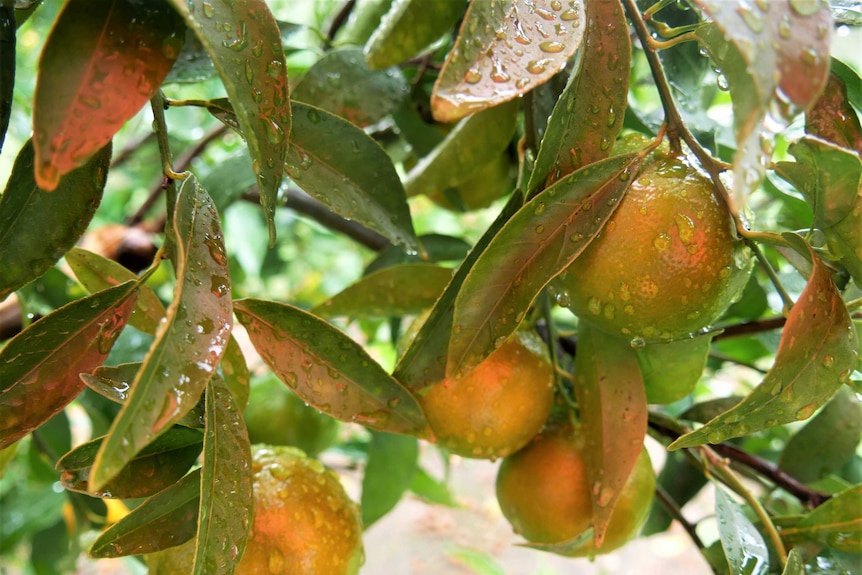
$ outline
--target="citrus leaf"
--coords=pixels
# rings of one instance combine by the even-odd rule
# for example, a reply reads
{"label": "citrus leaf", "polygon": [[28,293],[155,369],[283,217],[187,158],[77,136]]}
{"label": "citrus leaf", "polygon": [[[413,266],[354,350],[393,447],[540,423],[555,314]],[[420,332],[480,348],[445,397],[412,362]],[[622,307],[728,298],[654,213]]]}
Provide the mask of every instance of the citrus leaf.
{"label": "citrus leaf", "polygon": [[513,332],[521,322],[534,299],[550,280],[565,269],[589,244],[616,208],[644,158],[642,154],[635,153],[610,158],[581,169],[562,179],[530,201],[509,220],[490,242],[466,277],[455,302],[454,323],[448,354],[447,374],[455,375],[476,366]]}
{"label": "citrus leaf", "polygon": [[165,2],[137,2],[129,0],[69,0],[56,20],[41,54],[34,98],[33,125],[35,148],[35,177],[40,189],[55,190],[62,176],[80,165],[111,141],[114,134],[156,93],[180,51],[183,40],[183,23]]}
{"label": "citrus leaf", "polygon": [[126,283],[69,303],[30,325],[9,341],[0,351],[0,449],[10,445],[47,421],[77,396],[83,387],[78,374],[93,369],[105,360],[113,344],[125,325],[134,305],[137,287],[134,283]]}
{"label": "citrus leaf", "polygon": [[398,68],[375,71],[368,68],[360,48],[342,48],[328,52],[310,68],[293,91],[292,96],[294,100],[309,104],[341,117],[360,127],[376,123],[396,110],[408,93],[408,86],[402,74]]}
{"label": "citrus leaf", "polygon": [[382,148],[359,128],[349,122],[327,112],[306,104],[294,102],[292,145],[287,157],[286,172],[297,185],[342,217],[353,219],[386,237],[394,243],[413,249],[418,248],[403,187],[390,159]]}
{"label": "citrus leaf", "polygon": [[451,187],[457,187],[471,178],[484,166],[498,158],[508,145],[514,133],[518,110],[520,103],[516,101],[504,105],[498,106],[474,115],[461,121],[433,150],[411,169],[405,181],[405,190],[408,198],[421,194],[433,197]]}
{"label": "citrus leaf", "polygon": [[365,317],[384,317],[417,314],[433,305],[452,277],[452,269],[425,263],[421,264],[401,264],[381,269],[366,276],[312,310],[316,314],[322,317],[348,316],[353,319]]}
{"label": "citrus leaf", "polygon": [[217,375],[209,381],[206,391],[206,429],[204,440],[203,466],[200,479],[200,502],[193,574],[232,574],[242,557],[249,531],[253,506],[251,453],[248,435],[240,410],[226,384]]}
{"label": "citrus leaf", "polygon": [[813,262],[813,270],[806,287],[791,310],[782,335],[774,364],[760,384],[742,401],[734,407],[711,420],[704,426],[679,438],[669,446],[671,450],[711,443],[716,443],[779,425],[808,418],[832,396],[855,368],[858,355],[859,343],[848,312],[826,266],[810,251]]}
{"label": "citrus leaf", "polygon": [[95,493],[89,490],[88,479],[90,470],[104,437],[94,439],[77,447],[63,456],[56,464],[56,469],[61,472],[60,481],[67,490],[91,494],[103,498],[119,498],[124,499],[149,497],[172,485],[185,475],[200,453],[203,441],[202,432],[184,427],[175,426],[146,447],[130,461],[117,476]]}
{"label": "citrus leaf", "polygon": [[175,9],[184,17],[189,28],[195,31],[218,71],[246,141],[257,180],[261,203],[268,223],[271,246],[275,239],[274,215],[288,148],[288,136],[291,132],[291,109],[289,97],[287,71],[279,28],[264,0],[245,0],[241,2],[214,2],[207,0],[169,0]]}
{"label": "citrus leaf", "polygon": [[830,74],[825,91],[811,108],[806,112],[805,123],[806,133],[834,143],[842,147],[862,154],[862,129],[858,116],[849,101],[847,95],[847,89],[843,80],[834,72]]}
{"label": "citrus leaf", "polygon": [[575,359],[575,389],[586,442],[584,448],[589,483],[592,487],[594,541],[597,548],[601,546],[614,507],[641,453],[647,426],[647,406],[642,377],[635,353],[627,341],[610,336],[584,322],[580,322],[578,336],[578,352]]}
{"label": "citrus leaf", "polygon": [[374,32],[380,23],[381,19],[387,12],[391,5],[391,0],[357,0],[354,4],[349,17],[336,34],[333,42],[335,45],[356,44],[363,45]]}
{"label": "citrus leaf", "polygon": [[716,488],[715,507],[721,543],[727,558],[731,573],[758,575],[766,575],[769,570],[769,553],[764,540],[762,536],[743,512],[739,505],[728,496],[722,488]]}
{"label": "citrus leaf", "polygon": [[788,554],[787,561],[782,572],[782,575],[805,575],[805,571],[804,560],[801,552],[798,547],[797,547],[790,550]]}
{"label": "citrus leaf", "polygon": [[413,437],[384,433],[373,431],[367,454],[368,458],[362,482],[361,510],[363,527],[367,528],[395,507],[411,484],[416,473],[419,449],[417,440]]}
{"label": "citrus leaf", "polygon": [[241,411],[245,409],[249,399],[251,377],[247,363],[241,348],[232,334],[227,343],[220,365],[223,376],[228,388],[231,392],[238,407]]}
{"label": "citrus leaf", "polygon": [[862,518],[858,512],[862,505],[862,483],[848,488],[830,499],[806,516],[796,527],[781,531],[783,536],[795,537],[802,536],[806,539],[815,541],[837,550],[850,553],[862,553]]}
{"label": "citrus leaf", "polygon": [[417,466],[416,470],[409,488],[411,492],[427,502],[454,508],[459,506],[445,482],[440,481],[433,477],[420,466]]}
{"label": "citrus leaf", "polygon": [[825,231],[828,242],[830,253],[839,258],[841,262],[853,278],[857,285],[862,285],[862,192],[856,198],[850,211],[844,219]]}
{"label": "citrus leaf", "polygon": [[117,557],[150,553],[179,545],[195,536],[196,523],[200,497],[200,470],[194,470],[170,487],[147,499],[119,521],[102,533],[90,547],[89,556],[96,558]]}
{"label": "citrus leaf", "polygon": [[107,176],[111,153],[110,143],[95,154],[86,164],[62,177],[53,194],[39,188],[34,179],[34,149],[30,139],[18,154],[4,192],[0,199],[0,302],[17,289],[43,274],[55,264],[63,254],[81,238],[100,203]]}
{"label": "citrus leaf", "polygon": [[438,234],[430,234],[417,237],[422,248],[423,256],[413,252],[408,252],[399,246],[390,246],[380,251],[375,259],[367,265],[364,271],[364,275],[369,275],[384,268],[400,264],[415,263],[431,263],[445,261],[459,261],[464,259],[470,250],[470,244],[460,238]]}
{"label": "citrus leaf", "polygon": [[16,60],[16,24],[14,7],[3,3],[0,7],[0,152],[2,149],[12,111]]}
{"label": "citrus leaf", "polygon": [[178,194],[173,222],[177,268],[173,300],[168,307],[165,321],[160,324],[153,343],[132,385],[128,398],[113,423],[107,440],[103,443],[90,477],[90,486],[97,490],[119,471],[135,454],[178,421],[196,405],[207,382],[212,376],[224,352],[232,324],[229,274],[218,215],[209,197],[193,176],[189,174]]}
{"label": "citrus leaf", "polygon": [[442,2],[429,3],[424,0],[394,0],[389,10],[382,18],[379,26],[368,40],[364,49],[367,63],[373,69],[382,69],[399,64],[416,55],[452,28],[464,11],[466,4],[465,0],[446,0]]}
{"label": "citrus leaf", "polygon": [[257,351],[277,376],[307,403],[337,419],[355,422],[374,429],[396,433],[424,434],[427,425],[421,409],[413,396],[388,374],[356,343],[336,328],[311,314],[286,304],[254,299],[243,299],[234,303],[237,316],[246,328]]}
{"label": "citrus leaf", "polygon": [[580,46],[585,27],[582,21],[585,12],[583,0],[551,1],[503,0],[499,2],[472,2],[465,15],[457,38],[435,83],[431,98],[432,115],[439,122],[451,122],[475,112],[518,97],[548,80],[560,70]]}
{"label": "citrus leaf", "polygon": [[504,568],[498,564],[493,556],[489,553],[481,550],[463,547],[456,547],[448,552],[448,556],[457,564],[463,565],[472,573],[476,575],[506,575]]}
{"label": "citrus leaf", "polygon": [[643,376],[648,403],[668,404],[683,398],[693,390],[704,370],[710,350],[712,335],[706,335],[688,339],[680,340],[668,343],[652,344],[636,350],[637,357]]}
{"label": "citrus leaf", "polygon": [[622,126],[626,108],[631,62],[631,48],[626,20],[619,0],[608,2],[587,1],[585,39],[579,58],[579,68],[572,74],[564,91],[557,100],[542,141],[528,187],[528,197],[566,175],[584,166],[607,157]]}

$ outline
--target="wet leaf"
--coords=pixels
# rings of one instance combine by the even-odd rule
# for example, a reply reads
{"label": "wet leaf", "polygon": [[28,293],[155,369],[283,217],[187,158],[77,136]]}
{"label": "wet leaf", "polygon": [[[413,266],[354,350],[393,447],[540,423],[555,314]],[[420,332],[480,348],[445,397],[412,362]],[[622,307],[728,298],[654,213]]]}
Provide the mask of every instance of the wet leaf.
{"label": "wet leaf", "polygon": [[12,111],[16,59],[16,24],[14,7],[4,4],[0,8],[0,152],[2,149]]}
{"label": "wet leaf", "polygon": [[372,432],[372,437],[368,449],[368,458],[362,482],[361,510],[363,527],[367,528],[395,507],[411,484],[416,473],[419,449],[417,440],[413,437],[377,432]]}
{"label": "wet leaf", "polygon": [[88,482],[89,473],[104,437],[97,438],[81,445],[64,455],[56,464],[56,469],[62,473],[59,480],[67,490],[91,494],[100,497],[128,499],[149,497],[172,485],[185,475],[200,453],[203,442],[203,434],[199,431],[176,425],[136,455],[120,473],[97,492],[90,492]]}
{"label": "wet leaf", "polygon": [[809,134],[834,143],[842,147],[862,154],[862,129],[858,116],[849,101],[845,83],[837,74],[831,73],[824,93],[806,113],[805,131]]}
{"label": "wet leaf", "polygon": [[401,264],[381,269],[366,276],[312,310],[316,314],[322,317],[348,316],[352,319],[367,317],[385,317],[417,314],[432,306],[448,284],[452,277],[452,269],[430,264]]}
{"label": "wet leaf", "polygon": [[312,66],[293,91],[292,98],[324,110],[341,117],[360,127],[376,123],[396,110],[408,93],[408,86],[400,70],[394,67],[376,71],[367,66],[361,48],[343,48],[330,51]]}
{"label": "wet leaf", "polygon": [[707,335],[668,343],[652,344],[636,350],[637,358],[643,375],[648,403],[666,404],[675,402],[691,393],[703,373],[710,350],[712,335]]}
{"label": "wet leaf", "polygon": [[245,409],[249,399],[251,377],[247,363],[241,348],[232,334],[228,341],[220,365],[223,376],[228,388],[232,393],[234,400],[241,411]]}
{"label": "wet leaf", "polygon": [[60,177],[79,166],[110,142],[113,136],[157,91],[180,51],[183,40],[183,24],[166,3],[122,0],[69,0],[57,19],[41,53],[34,99],[33,126],[35,149],[35,176],[38,187],[53,191],[60,183]]}
{"label": "wet leaf", "polygon": [[731,499],[722,488],[717,488],[715,506],[720,540],[728,561],[731,573],[758,575],[766,575],[769,570],[769,553],[763,538],[736,502]]}
{"label": "wet leaf", "polygon": [[369,428],[396,433],[425,434],[427,424],[421,409],[413,396],[388,374],[356,343],[339,330],[311,314],[286,304],[254,299],[245,299],[235,302],[236,315],[247,329],[252,342],[260,355],[278,377],[307,403],[337,419],[359,423]]}
{"label": "wet leaf", "polygon": [[746,398],[734,407],[711,420],[704,426],[681,437],[669,446],[671,450],[711,443],[716,443],[794,421],[807,419],[836,392],[855,367],[858,355],[859,343],[846,307],[824,264],[810,252],[813,262],[813,271],[805,289],[790,312],[781,339],[774,364],[762,381]]}
{"label": "wet leaf", "polygon": [[424,0],[394,0],[389,10],[382,18],[379,26],[368,40],[365,47],[365,56],[369,66],[373,69],[382,69],[399,64],[410,58],[419,54],[433,42],[452,28],[463,13],[467,3],[462,0],[449,0],[431,3]]}
{"label": "wet leaf", "polygon": [[391,0],[357,0],[354,5],[346,22],[337,32],[333,42],[335,45],[352,44],[364,45],[380,23],[381,19],[387,12],[391,5]]}
{"label": "wet leaf", "polygon": [[291,132],[291,109],[289,97],[287,71],[279,28],[264,0],[246,0],[242,2],[213,2],[209,0],[169,0],[175,9],[184,17],[189,28],[195,31],[200,41],[210,56],[222,80],[244,136],[252,159],[252,167],[257,177],[260,200],[268,222],[271,246],[275,239],[274,216],[278,192],[282,180],[288,146],[288,136]]}
{"label": "wet leaf", "polygon": [[287,159],[286,172],[296,184],[340,216],[354,220],[383,235],[394,243],[413,249],[417,248],[411,219],[403,188],[391,160],[377,143],[356,126],[323,110],[295,101],[291,150]]}
{"label": "wet leaf", "polygon": [[607,335],[585,322],[580,322],[578,336],[578,352],[575,359],[575,387],[585,438],[584,451],[593,504],[593,517],[594,539],[596,547],[600,547],[614,507],[641,453],[647,426],[647,406],[642,377],[635,353],[627,341]]}
{"label": "wet leaf", "polygon": [[194,568],[194,575],[206,574],[231,575],[242,557],[249,531],[253,509],[251,455],[248,435],[241,412],[226,384],[218,377],[213,377],[207,385],[206,396],[206,428],[200,490],[200,502]]}
{"label": "wet leaf", "polygon": [[207,382],[211,378],[223,355],[232,325],[229,273],[218,215],[209,197],[193,176],[189,175],[179,191],[172,225],[175,235],[177,278],[173,300],[168,307],[165,321],[160,324],[153,343],[131,387],[128,399],[112,425],[109,437],[102,445],[90,478],[91,488],[98,489],[112,477],[139,451],[180,419],[196,405]]}
{"label": "wet leaf", "polygon": [[471,248],[470,244],[460,238],[438,234],[428,234],[417,238],[422,247],[423,257],[416,253],[405,251],[401,246],[391,246],[380,251],[375,259],[365,267],[364,273],[366,276],[372,273],[394,265],[412,263],[430,263],[446,261],[459,261],[464,259]]}
{"label": "wet leaf", "polygon": [[96,558],[117,557],[150,553],[179,545],[195,536],[196,525],[200,496],[200,470],[194,470],[172,486],[147,499],[119,521],[102,533],[89,549],[89,556]]}
{"label": "wet leaf", "polygon": [[839,551],[851,553],[862,553],[862,518],[858,512],[862,506],[862,484],[852,486],[831,498],[809,514],[794,527],[782,529],[782,536],[794,540],[800,539],[814,541]]}
{"label": "wet leaf", "polygon": [[788,554],[787,561],[782,572],[782,575],[805,575],[804,560],[800,551],[799,548],[792,548]]}
{"label": "wet leaf", "polygon": [[[107,176],[111,153],[110,143],[93,156],[85,165],[68,173],[60,180],[56,190],[51,194],[39,188],[34,179],[34,152],[32,141],[28,141],[18,154],[4,192],[0,199],[0,301],[19,288],[45,273],[81,238],[100,203]],[[40,222],[35,227],[32,222]]]}
{"label": "wet leaf", "polygon": [[472,2],[465,15],[457,38],[435,83],[431,98],[432,114],[438,122],[452,122],[475,112],[515,98],[547,81],[561,69],[578,48],[584,35],[584,0],[548,1],[504,0],[499,2]]}
{"label": "wet leaf", "polygon": [[611,158],[586,167],[560,180],[537,196],[514,215],[496,235],[478,259],[460,289],[456,300],[452,336],[449,346],[447,374],[454,375],[476,366],[513,332],[521,322],[534,299],[553,277],[563,271],[589,244],[616,208],[645,156],[635,153]]}
{"label": "wet leaf", "polygon": [[420,160],[410,171],[405,181],[405,190],[409,198],[421,194],[433,197],[440,194],[450,187],[457,187],[470,179],[484,166],[497,159],[513,137],[520,103],[516,101],[492,108],[463,120],[427,155]]}
{"label": "wet leaf", "polygon": [[0,349],[0,449],[5,448],[41,425],[61,410],[80,393],[83,385],[77,374],[90,371],[103,362],[126,323],[134,305],[137,288],[133,283],[126,283],[75,301],[58,309],[27,327]]}
{"label": "wet leaf", "polygon": [[621,130],[626,109],[631,61],[631,48],[626,20],[619,0],[610,2],[586,2],[586,28],[585,39],[579,58],[579,67],[571,76],[551,115],[528,185],[528,197],[566,175],[580,168],[610,155],[613,143]]}

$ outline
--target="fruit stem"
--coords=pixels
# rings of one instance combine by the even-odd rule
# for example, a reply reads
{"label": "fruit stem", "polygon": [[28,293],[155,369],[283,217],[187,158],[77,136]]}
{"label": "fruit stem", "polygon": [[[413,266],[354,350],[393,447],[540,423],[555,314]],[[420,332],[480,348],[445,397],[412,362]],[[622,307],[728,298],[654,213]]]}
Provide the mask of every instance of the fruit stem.
{"label": "fruit stem", "polygon": [[576,404],[563,383],[563,378],[574,380],[573,376],[559,365],[560,354],[559,353],[559,335],[554,321],[552,315],[552,307],[549,294],[545,290],[540,299],[541,312],[545,321],[546,337],[546,341],[555,375],[555,386],[559,394],[563,399],[571,412],[576,408]]}
{"label": "fruit stem", "polygon": [[759,247],[755,242],[747,240],[746,243],[755,255],[761,266],[767,274],[769,278],[782,300],[786,312],[789,311],[795,303],[783,286],[777,274]]}

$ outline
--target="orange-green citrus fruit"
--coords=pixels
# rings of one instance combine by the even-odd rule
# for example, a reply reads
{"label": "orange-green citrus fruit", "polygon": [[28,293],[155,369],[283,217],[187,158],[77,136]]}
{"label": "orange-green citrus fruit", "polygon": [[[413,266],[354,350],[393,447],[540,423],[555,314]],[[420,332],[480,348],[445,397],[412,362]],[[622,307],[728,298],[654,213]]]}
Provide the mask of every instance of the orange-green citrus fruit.
{"label": "orange-green citrus fruit", "polygon": [[532,332],[519,331],[472,371],[462,378],[448,378],[430,388],[428,392],[419,398],[430,426],[439,444],[456,454],[476,458],[492,458],[503,457],[521,448],[540,430],[549,415],[553,401],[554,372],[543,342]]}
{"label": "orange-green citrus fruit", "polygon": [[[496,485],[497,498],[502,511],[515,530],[529,541],[537,543],[558,543],[570,540],[586,531],[590,527],[592,519],[592,503],[590,486],[586,466],[583,436],[569,425],[551,428],[538,435],[525,448],[503,460],[499,470]],[[644,449],[623,489],[611,515],[602,547],[596,550],[592,543],[572,553],[573,556],[595,555],[609,552],[620,547],[637,535],[646,519],[650,508],[655,484],[655,477],[648,454]]]}
{"label": "orange-green citrus fruit", "polygon": [[752,263],[747,249],[736,237],[732,217],[710,178],[700,173],[683,157],[655,152],[646,161],[641,171],[603,230],[555,282],[559,301],[567,303],[577,315],[609,333],[644,342],[660,342],[689,337],[715,321],[741,292],[750,273]]}

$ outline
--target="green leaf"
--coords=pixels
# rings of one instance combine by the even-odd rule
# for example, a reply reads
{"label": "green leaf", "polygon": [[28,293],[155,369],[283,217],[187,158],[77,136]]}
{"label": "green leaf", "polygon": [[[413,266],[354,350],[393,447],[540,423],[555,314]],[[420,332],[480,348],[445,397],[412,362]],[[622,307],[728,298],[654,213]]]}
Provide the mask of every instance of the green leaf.
{"label": "green leaf", "polygon": [[581,25],[581,18],[585,11],[583,0],[551,3],[549,8],[536,6],[528,0],[504,0],[500,2],[472,2],[465,15],[457,38],[435,83],[431,98],[431,107],[434,118],[441,122],[452,122],[475,112],[518,97],[547,81],[559,71],[580,46],[584,35],[585,26]]}
{"label": "green leaf", "polygon": [[432,263],[444,261],[459,261],[464,259],[472,246],[463,239],[439,234],[429,234],[417,237],[421,245],[424,256],[420,256],[416,253],[405,251],[401,246],[391,246],[380,251],[375,259],[365,267],[364,273],[366,276],[376,271],[399,264],[414,263]]}
{"label": "green leaf", "polygon": [[415,476],[419,452],[418,441],[413,437],[377,432],[372,432],[372,438],[368,448],[368,459],[363,477],[361,503],[362,522],[365,529],[394,508],[401,499],[404,493],[411,485]]}
{"label": "green leaf", "polygon": [[226,384],[218,377],[213,377],[207,385],[206,396],[206,430],[204,441],[203,465],[200,480],[200,505],[198,515],[198,525],[193,575],[205,574],[231,575],[242,557],[249,531],[253,509],[251,452],[248,436],[241,412]]}
{"label": "green leaf", "polygon": [[593,505],[593,517],[594,541],[597,548],[601,546],[614,507],[641,453],[647,426],[647,405],[643,382],[635,353],[627,341],[610,336],[582,321],[579,325],[578,340],[578,352],[575,358],[575,388],[585,439],[584,452]]}
{"label": "green leaf", "polygon": [[849,101],[845,82],[833,71],[829,77],[827,85],[822,95],[806,113],[805,132],[862,155],[862,129],[858,116]]}
{"label": "green leaf", "polygon": [[194,470],[172,486],[147,499],[119,521],[101,534],[92,545],[89,551],[90,556],[96,558],[117,557],[150,553],[179,545],[195,536],[196,523],[200,497],[200,470]]}
{"label": "green leaf", "polygon": [[367,66],[361,48],[342,48],[328,52],[310,68],[291,94],[294,100],[309,104],[343,118],[360,127],[364,127],[377,122],[397,110],[408,93],[408,87],[400,70],[394,67],[383,70],[372,70]]}
{"label": "green leaf", "polygon": [[579,58],[579,68],[572,74],[564,91],[558,99],[548,123],[528,186],[528,197],[566,175],[582,167],[607,157],[622,126],[626,108],[631,62],[631,49],[625,17],[619,0],[608,2],[586,2],[586,28],[585,39]]}
{"label": "green leaf", "polygon": [[642,372],[648,403],[666,404],[675,402],[691,393],[703,373],[710,350],[712,334],[668,343],[650,344],[635,351]]}
{"label": "green leaf", "polygon": [[353,219],[388,238],[394,243],[413,249],[417,248],[413,227],[403,188],[391,160],[380,146],[360,129],[349,122],[315,107],[295,102],[291,148],[287,158],[286,172],[297,185],[342,217]]}
{"label": "green leaf", "polygon": [[409,489],[416,495],[429,503],[443,505],[449,507],[458,507],[458,504],[446,484],[433,477],[421,467],[417,466],[411,483]]}
{"label": "green leaf", "polygon": [[427,424],[421,409],[413,396],[385,371],[356,343],[339,330],[313,315],[286,304],[254,299],[245,299],[235,302],[236,315],[246,328],[257,351],[277,376],[310,405],[340,420],[355,422],[380,431],[425,435]]}
{"label": "green leaf", "polygon": [[855,367],[859,351],[859,343],[848,312],[826,266],[810,251],[813,261],[813,271],[805,289],[790,312],[781,339],[774,364],[760,384],[739,404],[711,420],[706,425],[679,438],[669,446],[671,450],[711,443],[716,443],[794,421],[807,419],[838,390]]}
{"label": "green leaf", "polygon": [[739,505],[730,498],[722,488],[717,488],[715,506],[720,539],[728,561],[731,574],[766,575],[769,571],[769,553],[763,538],[743,512]]}
{"label": "green leaf", "polygon": [[804,560],[801,552],[797,546],[788,553],[787,561],[782,572],[782,575],[805,575],[805,569]]}
{"label": "green leaf", "polygon": [[288,136],[291,132],[291,109],[289,97],[287,70],[279,27],[264,0],[246,0],[242,2],[213,2],[209,0],[169,0],[175,9],[184,17],[189,28],[195,31],[199,39],[211,57],[224,85],[244,136],[252,159],[252,167],[257,177],[260,200],[268,222],[271,246],[275,240],[274,214],[288,150]]}
{"label": "green leaf", "polygon": [[[240,147],[222,160],[205,174],[200,177],[201,183],[211,196],[218,210],[223,213],[226,208],[242,197],[243,193],[251,189],[255,185],[256,177],[251,167],[251,161],[248,151],[245,147]],[[231,128],[238,129],[231,122],[231,118],[236,119],[231,107],[229,109],[230,118],[220,114],[220,110],[213,103],[218,100],[211,100],[208,111]]]}
{"label": "green leaf", "polygon": [[809,514],[793,528],[782,529],[782,536],[796,540],[801,537],[805,540],[813,541],[840,551],[850,553],[862,553],[862,519],[858,510],[862,507],[862,485],[854,485],[830,499]]}
{"label": "green leaf", "polygon": [[456,298],[452,337],[449,345],[447,372],[452,376],[476,366],[484,359],[518,327],[535,298],[554,276],[561,272],[589,245],[620,202],[645,156],[635,153],[611,158],[583,168],[562,179],[530,201],[510,219],[491,241],[468,274]]}
{"label": "green leaf", "polygon": [[34,150],[31,140],[26,143],[17,156],[4,192],[0,199],[0,301],[19,288],[45,273],[80,239],[90,222],[100,202],[105,184],[111,155],[110,143],[99,151],[84,165],[70,172],[60,179],[57,189],[50,193],[38,187],[34,179]]}
{"label": "green leaf", "polygon": [[391,5],[391,0],[357,0],[354,4],[348,19],[335,35],[334,45],[353,44],[364,45],[380,23],[382,16],[387,13]]}
{"label": "green leaf", "polygon": [[794,434],[786,444],[779,460],[779,468],[805,483],[815,482],[841,470],[853,457],[862,437],[862,407],[850,387],[842,386],[820,413]]}
{"label": "green leaf", "polygon": [[251,377],[245,357],[240,346],[232,334],[227,343],[220,367],[225,381],[240,411],[244,410],[248,402]]}
{"label": "green leaf", "polygon": [[60,308],[24,329],[0,350],[0,449],[5,448],[41,425],[61,410],[78,395],[83,386],[77,374],[94,369],[104,361],[132,311],[138,286],[129,282],[75,301]]}
{"label": "green leaf", "polygon": [[448,552],[449,557],[458,563],[463,565],[469,569],[476,575],[506,575],[506,571],[495,560],[491,555],[483,551],[462,547],[456,547]]}
{"label": "green leaf", "polygon": [[447,0],[440,2],[429,3],[424,0],[394,0],[389,10],[382,19],[379,26],[368,40],[365,49],[366,60],[372,69],[382,69],[399,64],[421,52],[433,42],[452,28],[463,13],[466,3],[462,0]]}
{"label": "green leaf", "polygon": [[40,188],[53,191],[60,182],[60,177],[76,168],[109,143],[116,132],[156,93],[180,51],[183,39],[183,23],[164,2],[136,2],[125,0],[69,0],[59,15],[42,51],[34,97],[33,126],[35,149],[35,178]]}
{"label": "green leaf", "polygon": [[224,352],[232,325],[229,273],[218,215],[208,194],[190,174],[179,191],[173,221],[177,267],[173,301],[168,307],[166,317],[157,330],[155,339],[132,385],[128,398],[113,424],[108,439],[103,443],[90,477],[91,489],[98,489],[117,473],[135,454],[178,421],[197,404],[207,382],[212,376]]}
{"label": "green leaf", "polygon": [[90,471],[104,437],[97,438],[81,445],[64,455],[56,464],[56,469],[61,472],[60,481],[67,490],[91,494],[100,497],[128,499],[149,497],[172,485],[185,475],[200,453],[203,442],[203,435],[199,431],[176,425],[138,453],[115,478],[110,481],[97,492],[89,491],[88,479]]}
{"label": "green leaf", "polygon": [[0,150],[1,152],[12,112],[16,59],[16,31],[15,10],[11,5],[3,4],[0,8]]}
{"label": "green leaf", "polygon": [[452,278],[452,269],[425,263],[421,264],[401,264],[381,269],[366,276],[312,310],[316,314],[322,317],[348,316],[352,319],[367,317],[383,317],[418,314],[432,306]]}
{"label": "green leaf", "polygon": [[830,253],[837,256],[856,282],[857,286],[862,285],[862,192],[856,196],[851,210],[845,218],[826,231]]}

